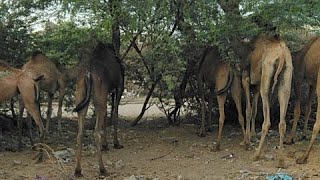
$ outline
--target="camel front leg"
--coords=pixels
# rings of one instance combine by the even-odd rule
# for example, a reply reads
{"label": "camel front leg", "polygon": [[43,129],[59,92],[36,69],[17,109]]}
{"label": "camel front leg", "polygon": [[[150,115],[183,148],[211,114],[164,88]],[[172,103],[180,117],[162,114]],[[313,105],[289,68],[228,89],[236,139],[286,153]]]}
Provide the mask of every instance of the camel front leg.
{"label": "camel front leg", "polygon": [[214,91],[212,88],[210,88],[208,104],[208,111],[209,115],[208,113],[207,126],[207,132],[212,132],[212,126],[213,122],[212,117],[213,101],[213,97]]}
{"label": "camel front leg", "polygon": [[201,125],[199,135],[201,137],[205,137],[206,133],[205,132],[205,107],[206,109],[205,104],[204,95],[203,82],[201,81],[198,86],[199,86],[199,90],[201,97]]}
{"label": "camel front leg", "polygon": [[250,134],[251,138],[257,139],[256,138],[256,131],[255,124],[257,112],[258,101],[260,96],[260,88],[258,84],[255,88],[253,100],[252,106],[252,110],[251,125],[251,136]]}
{"label": "camel front leg", "polygon": [[244,90],[246,99],[246,137],[248,137],[248,141],[250,142],[251,141],[250,128],[251,116],[252,110],[251,110],[250,89],[250,80],[249,76],[248,71],[243,71],[242,76],[242,86]]}
{"label": "camel front leg", "polygon": [[303,137],[305,140],[307,136],[308,122],[311,112],[311,106],[312,100],[314,96],[315,91],[315,87],[314,86],[310,86],[309,94],[306,106],[304,126],[303,133]]}
{"label": "camel front leg", "polygon": [[317,114],[316,121],[314,125],[311,139],[307,148],[304,154],[299,158],[296,161],[297,164],[303,164],[307,163],[307,160],[308,158],[313,145],[316,139],[320,129],[320,97],[318,94],[317,101],[318,101],[317,108]]}
{"label": "camel front leg", "polygon": [[54,95],[53,93],[48,93],[48,101],[47,118],[45,132],[47,138],[49,134],[49,125],[51,120],[52,110],[52,103]]}
{"label": "camel front leg", "polygon": [[58,110],[57,114],[58,122],[58,135],[61,136],[62,129],[61,125],[62,113],[63,100],[66,92],[66,89],[64,88],[60,88],[59,94],[58,105]]}

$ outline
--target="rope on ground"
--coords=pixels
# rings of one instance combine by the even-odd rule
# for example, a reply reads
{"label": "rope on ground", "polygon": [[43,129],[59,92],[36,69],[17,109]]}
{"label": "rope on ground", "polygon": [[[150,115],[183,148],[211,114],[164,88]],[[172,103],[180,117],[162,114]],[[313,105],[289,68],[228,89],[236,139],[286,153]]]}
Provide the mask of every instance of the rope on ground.
{"label": "rope on ground", "polygon": [[[70,179],[75,179],[75,177],[73,176],[69,176],[67,173],[67,171],[64,164],[63,163],[60,159],[54,156],[54,151],[49,145],[42,143],[38,143],[31,147],[31,149],[38,146],[39,148],[37,149],[44,151],[47,155],[50,163],[54,166],[51,167],[58,172],[60,172],[66,177]],[[55,163],[56,162],[58,163]]]}

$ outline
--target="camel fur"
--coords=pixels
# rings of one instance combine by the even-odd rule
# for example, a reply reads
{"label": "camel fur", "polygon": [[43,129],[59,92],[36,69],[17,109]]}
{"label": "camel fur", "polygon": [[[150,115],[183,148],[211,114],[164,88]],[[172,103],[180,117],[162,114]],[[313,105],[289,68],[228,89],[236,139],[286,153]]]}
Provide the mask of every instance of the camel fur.
{"label": "camel fur", "polygon": [[[43,74],[44,78],[39,81],[39,88],[44,91],[48,93],[48,101],[47,118],[45,130],[47,136],[49,132],[49,125],[51,120],[52,110],[52,103],[54,95],[57,90],[59,91],[58,108],[58,130],[59,136],[61,133],[61,127],[62,109],[63,99],[65,95],[66,91],[66,81],[62,78],[65,78],[64,73],[60,72],[56,65],[50,60],[46,56],[46,55],[39,51],[35,51],[26,64],[21,69],[33,78]],[[24,109],[23,102],[20,106],[20,117],[21,119]]]}
{"label": "camel fur", "polygon": [[250,70],[242,78],[243,85],[246,92],[247,103],[250,103],[250,94],[249,90],[250,84],[256,86],[255,96],[252,108],[253,110],[246,111],[247,117],[251,117],[251,120],[254,121],[255,117],[257,102],[259,95],[261,96],[263,105],[263,111],[264,121],[263,121],[261,138],[257,149],[254,155],[254,160],[258,160],[260,158],[263,145],[270,126],[271,126],[270,117],[270,95],[276,90],[278,95],[278,99],[280,106],[280,124],[279,122],[280,145],[278,161],[278,167],[285,167],[284,158],[284,148],[283,144],[286,127],[286,123],[285,119],[288,103],[290,96],[293,67],[291,55],[289,50],[284,41],[279,38],[279,37],[267,35],[262,35],[253,40],[254,47],[253,51],[249,54]]}
{"label": "camel fur", "polygon": [[205,114],[204,91],[204,85],[205,83],[210,90],[208,107],[209,109],[209,116],[207,120],[209,131],[211,131],[212,115],[213,102],[212,102],[214,93],[217,97],[220,117],[219,118],[219,127],[217,144],[215,149],[220,150],[220,146],[222,135],[222,131],[224,123],[225,117],[224,107],[226,99],[226,93],[229,88],[231,89],[232,96],[237,108],[238,114],[238,119],[241,126],[244,137],[244,141],[242,143],[249,145],[249,144],[244,126],[244,118],[242,114],[241,97],[241,86],[240,73],[235,73],[231,66],[226,63],[222,61],[218,48],[212,47],[206,50],[200,63],[199,68],[198,85],[201,98],[201,121],[200,136],[205,136]]}
{"label": "camel fur", "polygon": [[76,106],[74,110],[78,113],[78,128],[77,143],[78,149],[76,157],[77,158],[77,162],[74,175],[78,177],[82,176],[81,159],[83,139],[83,129],[85,117],[91,97],[93,98],[93,102],[96,114],[96,122],[94,135],[98,151],[98,155],[100,172],[103,176],[107,174],[105,167],[102,160],[102,149],[108,149],[106,126],[107,122],[107,108],[108,94],[113,92],[113,98],[115,98],[114,105],[112,109],[112,119],[114,127],[114,148],[118,149],[123,147],[119,142],[117,133],[118,117],[118,108],[124,87],[124,69],[114,50],[113,45],[100,43],[94,48],[93,52],[89,50],[83,57],[81,61],[83,61],[80,69],[76,85]]}
{"label": "camel fur", "polygon": [[[0,102],[8,100],[20,94],[22,100],[27,110],[33,118],[35,122],[39,129],[40,137],[40,143],[42,143],[44,139],[44,127],[42,122],[38,99],[39,99],[39,90],[35,80],[39,80],[42,75],[40,75],[34,79],[27,75],[27,73],[21,70],[12,67],[0,61],[0,85],[1,83],[0,90]],[[22,131],[21,130],[22,122],[18,120],[18,125],[20,130],[19,135],[19,148],[21,145],[21,135]],[[40,155],[39,157],[41,161],[42,156],[42,152],[40,149]]]}
{"label": "camel fur", "polygon": [[311,102],[314,96],[317,83],[317,73],[319,65],[317,64],[320,62],[317,58],[317,56],[310,56],[310,53],[307,58],[306,55],[312,47],[313,53],[317,52],[320,47],[320,40],[318,36],[313,38],[302,48],[293,54],[294,75],[293,82],[295,93],[294,119],[290,135],[288,137],[286,144],[294,144],[296,137],[296,130],[301,111],[301,105],[302,87],[304,80],[309,86],[309,90],[305,112],[304,124],[303,133],[303,137],[306,137],[309,117],[311,112]]}
{"label": "camel fur", "polygon": [[[308,146],[305,152],[301,157],[297,159],[296,163],[301,164],[306,163],[313,145],[319,132],[320,128],[320,73],[319,69],[320,65],[320,53],[319,49],[320,45],[320,41],[319,37],[314,37],[316,38],[311,39],[310,43],[306,45],[306,49],[305,54],[303,59],[303,67],[301,67],[305,70],[303,72],[307,82],[311,87],[310,88],[309,101],[306,109],[307,109],[306,115],[307,115],[305,124],[305,128],[306,130],[307,118],[310,118],[309,117],[311,110],[311,98],[315,90],[317,97],[318,104],[317,106],[317,110],[316,121],[313,127],[313,130],[309,145]],[[295,116],[297,116],[295,120],[296,121],[298,120],[300,112],[299,110],[298,108],[300,104],[298,102],[297,108],[298,110],[295,111]]]}

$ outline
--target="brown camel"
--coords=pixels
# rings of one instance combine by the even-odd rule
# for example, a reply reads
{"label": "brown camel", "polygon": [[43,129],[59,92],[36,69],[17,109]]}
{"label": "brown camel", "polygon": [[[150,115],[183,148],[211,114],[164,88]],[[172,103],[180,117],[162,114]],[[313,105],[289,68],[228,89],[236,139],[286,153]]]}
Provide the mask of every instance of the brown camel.
{"label": "brown camel", "polygon": [[[83,62],[81,66],[77,81],[76,94],[76,103],[77,105],[74,111],[78,112],[78,130],[77,143],[78,149],[76,157],[77,159],[77,163],[75,171],[75,176],[82,176],[81,171],[81,158],[83,139],[83,128],[84,122],[91,96],[93,96],[93,102],[96,113],[96,122],[94,134],[98,151],[98,154],[100,173],[105,176],[107,173],[102,160],[102,150],[103,148],[107,149],[107,134],[106,130],[107,118],[107,100],[109,93],[114,92],[115,100],[114,108],[112,108],[112,117],[114,128],[114,148],[124,148],[120,144],[117,135],[118,113],[118,107],[124,87],[124,70],[118,58],[112,45],[108,44],[104,44],[100,42],[95,48],[93,52],[87,53],[82,59]],[[103,135],[103,140],[101,139],[101,135]],[[103,128],[102,134],[100,132]]]}
{"label": "brown camel", "polygon": [[[49,124],[51,120],[52,110],[52,102],[54,95],[57,90],[59,91],[58,110],[58,128],[59,136],[61,133],[61,128],[62,106],[63,100],[66,90],[66,81],[62,78],[65,78],[64,74],[60,72],[56,65],[50,60],[40,51],[36,51],[29,60],[22,68],[25,71],[32,77],[36,77],[40,75],[44,75],[44,79],[39,81],[39,88],[44,91],[48,93],[48,101],[47,118],[45,132],[47,136],[49,129]],[[24,109],[23,102],[20,106],[20,117],[22,116]]]}
{"label": "brown camel", "polygon": [[[269,99],[270,92],[272,95],[275,89],[278,93],[278,99],[280,106],[280,121],[279,125],[280,143],[278,167],[285,167],[284,158],[284,149],[283,144],[286,127],[286,123],[285,119],[288,103],[290,97],[292,74],[293,69],[291,55],[289,50],[284,41],[277,36],[262,35],[254,40],[254,50],[249,54],[250,67],[250,71],[247,76],[243,76],[243,86],[246,91],[246,96],[250,95],[249,89],[249,85],[257,85],[257,90],[255,93],[255,97],[259,97],[259,91],[262,99],[264,120],[262,127],[262,133],[259,145],[254,155],[254,160],[258,160],[261,155],[261,151],[268,131],[271,124],[270,119],[270,108]],[[271,87],[270,85],[273,80],[273,84]],[[251,113],[251,111],[247,111],[247,113]],[[255,102],[253,106],[257,105]],[[251,99],[248,96],[247,99]],[[253,110],[257,108],[253,107]],[[250,115],[246,116],[250,118]]]}
{"label": "brown camel", "polygon": [[241,97],[241,86],[240,73],[235,73],[229,65],[222,61],[218,48],[212,47],[206,50],[200,63],[199,68],[199,74],[198,79],[199,89],[201,97],[201,116],[202,114],[201,123],[200,136],[205,136],[205,114],[204,91],[204,82],[210,90],[208,107],[209,109],[209,116],[207,122],[209,127],[209,131],[211,131],[212,115],[211,111],[213,107],[212,98],[213,100],[213,94],[216,94],[217,96],[220,117],[219,118],[219,125],[218,138],[216,146],[216,150],[220,150],[220,144],[222,136],[222,131],[224,123],[225,117],[224,106],[226,99],[226,93],[230,86],[233,99],[236,105],[238,113],[238,119],[241,126],[244,137],[242,144],[249,145],[246,131],[244,127],[244,118],[242,114]]}
{"label": "brown camel", "polygon": [[317,47],[312,47],[315,48],[311,53],[315,53],[320,47],[320,41],[319,37],[314,37],[301,49],[293,54],[294,75],[293,82],[294,87],[295,91],[295,102],[294,115],[294,119],[292,127],[291,132],[285,144],[293,144],[295,140],[297,124],[300,116],[301,110],[300,106],[301,102],[302,90],[302,85],[305,80],[309,86],[309,90],[307,102],[306,107],[305,120],[303,132],[303,137],[306,137],[309,117],[311,112],[311,102],[314,96],[317,80],[318,65],[317,62],[318,60],[316,56],[311,57],[316,59],[310,59],[310,55],[305,58],[306,55],[309,51],[312,46],[319,46]]}
{"label": "brown camel", "polygon": [[[320,41],[319,37],[315,37],[317,38],[314,38],[310,41],[309,46],[306,51],[303,59],[304,67],[302,67],[304,70],[305,77],[309,85],[310,84],[311,85],[310,89],[312,90],[309,91],[314,91],[312,89],[316,89],[317,99],[318,102],[317,109],[316,121],[314,125],[311,139],[309,144],[305,152],[302,157],[298,158],[296,162],[300,164],[306,163],[313,145],[318,134],[320,129],[320,73],[319,69],[320,65],[320,54],[319,50],[320,46]],[[307,115],[310,114],[311,108],[307,107]],[[310,97],[313,94],[309,94]],[[308,102],[308,106],[309,106],[310,102]]]}
{"label": "brown camel", "polygon": [[[9,66],[2,62],[0,62],[0,85],[1,83],[0,90],[0,102],[10,99],[20,94],[22,100],[25,104],[26,108],[33,118],[39,129],[40,137],[40,143],[42,143],[44,138],[44,134],[43,130],[44,130],[43,124],[41,118],[40,110],[38,101],[39,95],[39,90],[37,85],[35,81],[38,81],[42,76],[40,75],[34,79],[27,75],[27,73],[23,71]],[[20,138],[19,139],[19,148],[21,145],[21,130],[19,133]],[[19,130],[21,128],[21,121],[18,121]],[[40,150],[39,161],[42,157],[42,151]]]}

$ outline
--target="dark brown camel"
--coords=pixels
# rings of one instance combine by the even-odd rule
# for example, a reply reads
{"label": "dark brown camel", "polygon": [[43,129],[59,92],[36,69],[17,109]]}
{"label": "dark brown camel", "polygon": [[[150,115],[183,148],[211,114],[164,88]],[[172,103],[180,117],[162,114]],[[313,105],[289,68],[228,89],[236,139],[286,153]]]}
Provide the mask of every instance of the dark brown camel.
{"label": "dark brown camel", "polygon": [[[278,167],[285,167],[284,158],[284,149],[283,144],[286,127],[286,123],[285,119],[288,103],[290,97],[292,74],[293,69],[291,56],[290,52],[285,43],[277,36],[261,35],[253,41],[254,49],[249,55],[250,67],[249,73],[246,74],[249,76],[243,76],[243,85],[246,92],[246,96],[250,95],[249,90],[249,85],[257,85],[257,90],[255,93],[255,97],[259,97],[259,92],[262,99],[264,120],[262,127],[262,133],[259,145],[254,155],[254,160],[258,160],[260,158],[263,145],[271,123],[270,120],[270,106],[269,102],[270,100],[269,95],[271,94],[277,89],[278,94],[278,100],[280,104],[280,121],[279,125],[280,143]],[[246,112],[251,114],[251,109]],[[257,105],[255,102],[253,106]],[[252,116],[247,114],[248,117]],[[246,98],[250,100],[250,97]],[[250,104],[250,101],[246,102]],[[256,110],[256,107],[252,108]]]}
{"label": "dark brown camel", "polygon": [[[78,149],[76,157],[77,159],[77,163],[75,171],[75,176],[82,176],[81,160],[83,137],[83,128],[84,122],[91,96],[93,96],[93,102],[96,113],[96,122],[94,134],[98,151],[98,154],[100,173],[105,176],[107,173],[102,160],[102,150],[103,148],[107,149],[107,134],[106,130],[107,118],[107,100],[109,93],[113,92],[115,97],[115,102],[112,114],[112,118],[114,127],[114,148],[124,148],[120,144],[117,135],[118,113],[118,108],[124,87],[124,70],[118,58],[115,54],[113,46],[109,44],[98,43],[93,52],[91,52],[84,56],[81,61],[83,61],[80,70],[77,81],[76,94],[76,103],[77,105],[74,111],[78,112],[78,130],[77,143]],[[103,128],[103,134],[100,133]]]}
{"label": "dark brown camel", "polygon": [[212,47],[206,50],[200,63],[199,68],[199,73],[198,80],[199,90],[201,97],[201,123],[200,136],[205,136],[205,114],[204,91],[204,84],[206,84],[210,90],[208,107],[209,109],[209,116],[207,120],[209,131],[211,131],[212,112],[213,105],[212,101],[213,99],[213,95],[216,94],[217,96],[220,117],[219,118],[219,125],[218,138],[216,146],[216,150],[220,150],[220,146],[222,135],[222,131],[224,123],[225,117],[224,107],[226,99],[226,93],[230,86],[233,99],[236,105],[238,113],[238,119],[241,126],[244,137],[244,141],[240,144],[250,145],[249,144],[246,131],[244,127],[244,118],[242,114],[241,97],[241,86],[240,73],[236,73],[229,65],[222,61],[218,48]]}
{"label": "dark brown camel", "polygon": [[[61,128],[62,106],[63,100],[66,90],[66,84],[64,80],[65,76],[61,73],[55,64],[50,60],[40,51],[36,51],[29,60],[22,68],[25,71],[33,78],[43,74],[44,79],[39,81],[39,88],[44,91],[48,93],[48,102],[47,117],[45,133],[48,135],[49,128],[49,124],[51,120],[52,110],[52,102],[54,95],[57,90],[59,91],[58,114],[58,131],[61,135]],[[23,102],[20,106],[20,117],[21,119],[24,109]]]}
{"label": "dark brown camel", "polygon": [[[306,53],[308,53],[310,48],[316,43],[315,45],[319,44],[320,40],[319,37],[314,37],[301,49],[293,54],[294,75],[293,82],[294,87],[295,91],[295,102],[294,115],[294,119],[292,127],[291,132],[286,142],[288,144],[293,144],[295,140],[296,136],[296,130],[301,111],[301,106],[300,108],[302,92],[302,87],[304,80],[309,86],[309,90],[307,102],[306,107],[304,126],[303,133],[303,137],[306,137],[307,133],[308,121],[310,116],[311,110],[311,102],[314,96],[317,83],[317,73],[318,69],[313,66],[318,66],[317,63],[318,59],[314,59],[310,60],[310,59],[306,62],[307,59],[305,59]],[[306,63],[310,63],[314,63],[312,66],[308,64],[308,67]],[[315,55],[311,58],[317,58]],[[307,57],[310,58],[310,55]],[[318,48],[319,50],[319,45]]]}
{"label": "dark brown camel", "polygon": [[[33,118],[39,129],[40,137],[40,143],[42,143],[44,139],[44,129],[43,124],[41,118],[40,110],[38,101],[39,97],[39,90],[37,85],[35,81],[37,81],[43,76],[40,75],[34,79],[27,75],[27,73],[21,70],[13,68],[9,66],[2,62],[0,62],[0,85],[1,83],[0,90],[0,102],[10,99],[20,94],[21,98],[24,103],[26,108]],[[19,146],[21,146],[21,130],[18,136],[20,136],[19,140]],[[21,121],[18,121],[19,130],[21,128]],[[42,157],[42,151],[40,150],[39,161]]]}
{"label": "dark brown camel", "polygon": [[[310,41],[311,43],[307,49],[305,53],[305,55],[303,59],[305,77],[308,83],[312,86],[310,89],[316,89],[317,99],[318,102],[317,109],[316,121],[314,125],[311,139],[309,144],[305,152],[302,157],[298,158],[296,162],[299,164],[307,163],[307,160],[309,156],[310,152],[318,134],[320,129],[320,73],[319,69],[320,65],[320,40],[318,36]],[[307,106],[307,114],[310,113],[311,109]],[[312,94],[308,95],[312,97]]]}

